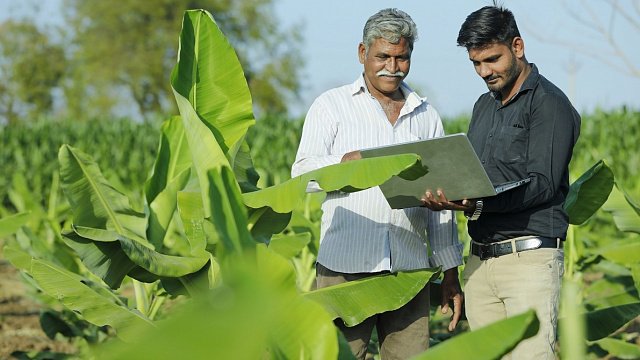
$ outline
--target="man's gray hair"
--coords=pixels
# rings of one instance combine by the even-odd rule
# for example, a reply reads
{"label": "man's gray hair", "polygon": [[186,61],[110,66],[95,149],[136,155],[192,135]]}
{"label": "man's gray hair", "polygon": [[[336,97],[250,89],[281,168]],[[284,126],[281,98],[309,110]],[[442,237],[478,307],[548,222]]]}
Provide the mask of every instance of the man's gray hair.
{"label": "man's gray hair", "polygon": [[408,14],[396,8],[388,8],[379,11],[368,19],[364,27],[363,34],[363,42],[366,52],[376,39],[381,38],[393,44],[399,43],[401,38],[405,38],[409,44],[410,49],[413,49],[414,42],[418,39],[417,26]]}

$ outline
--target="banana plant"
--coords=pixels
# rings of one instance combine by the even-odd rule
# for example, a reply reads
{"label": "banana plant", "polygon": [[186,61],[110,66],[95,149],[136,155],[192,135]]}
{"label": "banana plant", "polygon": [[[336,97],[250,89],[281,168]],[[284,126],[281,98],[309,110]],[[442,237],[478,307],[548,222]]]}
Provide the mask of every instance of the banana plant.
{"label": "banana plant", "polygon": [[[91,156],[69,145],[63,145],[59,150],[60,181],[73,213],[73,223],[63,234],[65,243],[74,249],[90,275],[76,274],[10,247],[7,255],[15,266],[27,272],[41,289],[95,325],[110,325],[121,339],[131,341],[141,331],[153,329],[152,315],[158,309],[144,301],[144,296],[136,296],[136,306],[132,309],[113,292],[125,282],[132,281],[137,290],[144,289],[141,283],[160,283],[167,292],[201,297],[235,284],[234,279],[244,271],[238,264],[262,261],[260,240],[268,241],[287,226],[293,209],[306,199],[306,184],[313,178],[326,190],[356,191],[378,185],[395,175],[410,178],[425,171],[417,154],[408,154],[336,165],[298,177],[278,186],[259,190],[244,136],[253,121],[250,94],[236,55],[210,15],[204,11],[186,11],[183,21],[178,62],[170,78],[180,113],[163,124],[158,154],[152,173],[145,186],[145,210],[134,209],[129,198],[110,183]],[[417,285],[422,286],[439,272],[436,268],[405,275],[352,284],[333,295],[326,289],[319,301],[308,300],[297,292],[286,291],[294,301],[321,309],[336,303],[342,291],[361,288],[362,293],[371,288],[380,288],[383,283],[395,284],[396,292],[409,294]],[[349,307],[332,313],[347,318],[347,312],[356,310],[361,319],[378,312],[402,306],[409,298],[378,296],[379,305],[356,309]],[[297,356],[307,345],[275,347],[274,352]],[[320,310],[327,326],[335,332],[330,317],[325,310]],[[287,270],[287,276],[276,277],[275,284],[296,278]],[[306,332],[298,328],[282,333],[287,337]],[[282,238],[276,238],[268,251],[277,251]],[[332,349],[338,345],[335,334],[328,337]],[[186,246],[175,247],[176,241]],[[302,306],[299,314],[307,313]]]}
{"label": "banana plant", "polygon": [[593,323],[588,327],[587,336],[593,345],[612,355],[622,358],[636,358],[640,356],[637,345],[633,344],[618,336],[611,336],[612,333],[618,332],[621,324],[627,324],[632,320],[640,315],[640,255],[640,205],[616,182],[611,195],[603,207],[604,211],[611,214],[618,229],[630,235],[627,239],[603,247],[597,251],[598,256],[617,265],[622,271],[623,275],[616,279],[618,283],[627,280],[625,285],[626,299],[621,298],[611,306],[599,309],[588,315],[587,319]]}
{"label": "banana plant", "polygon": [[[624,341],[614,336],[618,330],[640,315],[640,290],[638,286],[640,243],[637,237],[626,239],[599,239],[595,247],[579,239],[580,225],[585,224],[600,207],[611,213],[618,228],[623,231],[640,233],[640,210],[630,196],[614,186],[615,182],[614,174],[602,159],[595,164],[572,184],[565,205],[571,223],[565,248],[566,266],[565,278],[563,284],[563,315],[560,320],[561,349],[564,357],[571,358],[581,358],[587,353],[587,345],[597,346],[608,351],[620,351],[611,355],[621,354],[628,351]],[[583,272],[606,267],[605,275],[587,286],[583,285]],[[606,298],[600,297],[603,293],[608,294]]]}

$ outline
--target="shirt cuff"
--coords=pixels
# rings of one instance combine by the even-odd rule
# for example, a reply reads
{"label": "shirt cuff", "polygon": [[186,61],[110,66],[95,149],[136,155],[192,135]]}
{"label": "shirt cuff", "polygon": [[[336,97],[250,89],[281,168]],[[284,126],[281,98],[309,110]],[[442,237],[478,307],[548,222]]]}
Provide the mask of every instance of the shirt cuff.
{"label": "shirt cuff", "polygon": [[317,182],[313,180],[312,180],[307,183],[306,191],[307,193],[322,192],[323,190]]}
{"label": "shirt cuff", "polygon": [[462,265],[462,256],[463,244],[460,243],[443,248],[436,251],[434,249],[432,256],[429,258],[430,266],[434,267],[441,266],[443,271]]}

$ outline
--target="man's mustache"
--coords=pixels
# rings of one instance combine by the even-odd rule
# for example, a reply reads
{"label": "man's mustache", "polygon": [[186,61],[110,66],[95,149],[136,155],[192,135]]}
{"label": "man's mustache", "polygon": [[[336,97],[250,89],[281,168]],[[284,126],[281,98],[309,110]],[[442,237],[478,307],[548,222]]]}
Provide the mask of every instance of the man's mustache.
{"label": "man's mustache", "polygon": [[499,76],[491,75],[486,77],[483,79],[487,82],[494,80],[499,78]]}
{"label": "man's mustache", "polygon": [[392,73],[386,70],[381,70],[376,73],[376,76],[380,77],[381,76],[399,77],[403,77],[407,74],[403,73],[405,72],[399,71]]}

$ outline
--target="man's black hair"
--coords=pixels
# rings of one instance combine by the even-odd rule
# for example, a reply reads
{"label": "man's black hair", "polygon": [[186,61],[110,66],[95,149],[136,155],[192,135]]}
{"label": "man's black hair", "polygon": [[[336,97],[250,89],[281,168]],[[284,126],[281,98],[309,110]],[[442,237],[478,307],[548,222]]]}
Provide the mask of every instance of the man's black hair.
{"label": "man's black hair", "polygon": [[486,6],[470,14],[462,25],[457,40],[458,46],[465,47],[467,50],[477,48],[481,49],[496,43],[501,43],[510,46],[514,37],[521,37],[513,14],[510,10],[505,8],[496,6]]}

